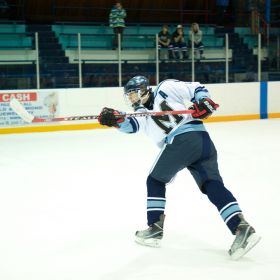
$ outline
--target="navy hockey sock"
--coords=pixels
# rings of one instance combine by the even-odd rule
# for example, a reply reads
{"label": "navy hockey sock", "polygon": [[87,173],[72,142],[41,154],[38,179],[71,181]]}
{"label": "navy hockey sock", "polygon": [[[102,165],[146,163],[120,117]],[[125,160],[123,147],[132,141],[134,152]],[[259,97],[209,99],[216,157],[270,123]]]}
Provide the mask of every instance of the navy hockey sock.
{"label": "navy hockey sock", "polygon": [[147,186],[147,214],[148,226],[152,225],[154,223],[159,221],[160,219],[160,215],[164,213],[166,200],[165,198],[165,194],[166,190],[165,183],[159,181],[155,179],[149,175],[146,182]]}
{"label": "navy hockey sock", "polygon": [[235,234],[236,229],[241,220],[240,219],[238,215],[238,214],[242,212],[236,200],[230,191],[226,189],[223,183],[219,181],[208,181],[203,186],[206,194],[211,202],[216,206],[222,218],[232,233],[233,234]]}

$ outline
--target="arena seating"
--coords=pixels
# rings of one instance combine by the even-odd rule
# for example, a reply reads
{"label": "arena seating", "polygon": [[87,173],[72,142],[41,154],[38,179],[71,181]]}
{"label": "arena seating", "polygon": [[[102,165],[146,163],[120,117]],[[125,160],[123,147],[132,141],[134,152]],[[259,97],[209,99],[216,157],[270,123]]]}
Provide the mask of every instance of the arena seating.
{"label": "arena seating", "polygon": [[24,33],[14,34],[10,33],[2,34],[0,32],[0,49],[28,49],[32,48],[32,39],[31,37],[27,37]]}
{"label": "arena seating", "polygon": [[26,25],[24,24],[10,23],[12,24],[0,24],[0,33],[25,33],[26,31]]}
{"label": "arena seating", "polygon": [[9,24],[0,24],[0,70],[2,81],[0,85],[1,89],[12,88],[29,88],[35,86],[35,74],[36,72],[35,67],[36,53],[34,49],[33,35],[26,32],[26,24],[11,23]]}
{"label": "arena seating", "polygon": [[247,44],[250,49],[257,47],[258,41],[258,36],[256,35],[252,35],[249,27],[235,27],[234,30],[243,40],[244,43]]}
{"label": "arena seating", "polygon": [[[58,37],[64,49],[77,48],[78,42],[77,37],[77,33],[81,33],[81,44],[82,48],[97,49],[110,49],[112,44],[112,38],[113,34],[111,28],[105,25],[97,26],[89,26],[83,25],[79,26],[71,25],[53,25],[52,29]],[[122,47],[125,49],[142,48],[155,48],[155,35],[161,30],[161,26],[141,26],[137,25],[135,26],[127,26],[125,29],[123,43]],[[206,47],[213,48],[224,47],[224,38],[217,38],[215,35],[215,27],[200,27],[204,34],[203,41]],[[188,37],[189,28],[185,28],[186,37]],[[175,26],[170,28],[171,31],[175,29]]]}
{"label": "arena seating", "polygon": [[[118,52],[112,49],[113,31],[107,24],[67,24],[43,25],[39,26],[19,24],[0,24],[0,71],[7,77],[13,79],[16,75],[16,65],[22,64],[19,76],[28,77],[29,81],[27,84],[34,83],[36,53],[34,49],[34,31],[39,33],[39,54],[41,63],[40,68],[41,78],[47,80],[43,87],[78,87],[78,82],[78,39],[77,34],[81,33],[81,43],[82,51],[81,55],[83,76],[86,82],[89,77],[93,77],[94,83],[89,82],[87,86],[118,86]],[[230,66],[230,71],[236,73],[246,73],[247,66],[243,63],[245,56],[250,66],[256,66],[255,43],[248,34],[248,29],[242,28],[221,31],[213,26],[201,26],[204,35],[203,40],[205,47],[204,58],[200,65],[196,65],[196,77],[202,75],[202,79],[209,82],[218,82],[223,79],[225,71],[225,33],[234,32],[230,34],[230,48],[229,52]],[[135,72],[142,72],[154,79],[156,54],[155,43],[155,34],[161,30],[161,25],[150,26],[137,24],[126,27],[123,37],[121,58],[123,63],[122,67],[123,81]],[[178,63],[178,61],[172,61],[172,66],[168,63],[161,63],[160,70],[160,78],[170,77],[174,75],[183,79],[190,79],[191,66],[190,60],[185,63]],[[174,31],[177,26],[171,24],[170,33]],[[184,30],[187,38],[189,29],[186,25]],[[56,83],[51,82],[56,78]],[[17,87],[22,87],[22,84]]]}
{"label": "arena seating", "polygon": [[0,24],[0,49],[19,49],[32,48],[32,37],[27,35],[26,32],[26,26],[23,24]]}

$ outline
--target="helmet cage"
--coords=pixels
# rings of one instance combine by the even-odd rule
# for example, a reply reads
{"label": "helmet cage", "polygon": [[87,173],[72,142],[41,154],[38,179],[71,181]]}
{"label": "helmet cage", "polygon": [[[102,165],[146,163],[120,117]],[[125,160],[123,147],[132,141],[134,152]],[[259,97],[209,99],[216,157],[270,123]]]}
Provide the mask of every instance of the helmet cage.
{"label": "helmet cage", "polygon": [[134,108],[143,104],[143,101],[146,96],[149,92],[149,91],[146,87],[145,89],[142,85],[142,89],[140,88],[131,89],[125,92],[124,96],[127,104],[132,107]]}
{"label": "helmet cage", "polygon": [[124,96],[127,104],[133,108],[135,109],[137,107],[143,104],[143,102],[146,102],[146,97],[150,90],[149,86],[149,82],[147,78],[143,76],[136,76],[131,79],[126,85],[124,89]]}

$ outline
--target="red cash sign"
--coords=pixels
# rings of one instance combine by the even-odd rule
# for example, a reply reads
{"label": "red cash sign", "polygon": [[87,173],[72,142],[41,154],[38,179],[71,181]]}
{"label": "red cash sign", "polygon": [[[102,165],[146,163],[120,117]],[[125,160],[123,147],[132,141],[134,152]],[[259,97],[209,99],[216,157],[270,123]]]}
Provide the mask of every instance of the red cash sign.
{"label": "red cash sign", "polygon": [[37,100],[37,93],[35,92],[19,92],[17,93],[0,93],[0,102],[10,102],[11,99],[14,98],[18,99],[20,102],[24,102],[35,101]]}

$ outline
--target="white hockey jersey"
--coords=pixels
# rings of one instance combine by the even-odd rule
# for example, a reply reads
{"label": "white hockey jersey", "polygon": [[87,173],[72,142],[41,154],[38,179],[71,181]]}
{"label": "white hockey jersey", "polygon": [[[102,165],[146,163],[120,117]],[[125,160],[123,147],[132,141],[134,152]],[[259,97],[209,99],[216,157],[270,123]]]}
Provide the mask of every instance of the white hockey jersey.
{"label": "white hockey jersey", "polygon": [[[120,131],[128,133],[134,133],[140,130],[144,131],[160,148],[166,143],[171,143],[173,139],[176,135],[190,131],[206,131],[203,123],[199,120],[194,121],[194,120],[190,114],[185,114],[181,115],[150,116],[142,117],[127,117],[124,122],[120,124]],[[204,86],[197,82],[187,82],[169,79],[160,83],[154,91],[154,101],[153,110],[149,110],[143,107],[137,110],[137,112],[150,111],[154,111],[187,110],[190,104],[203,98],[209,98],[210,96],[207,89]]]}

